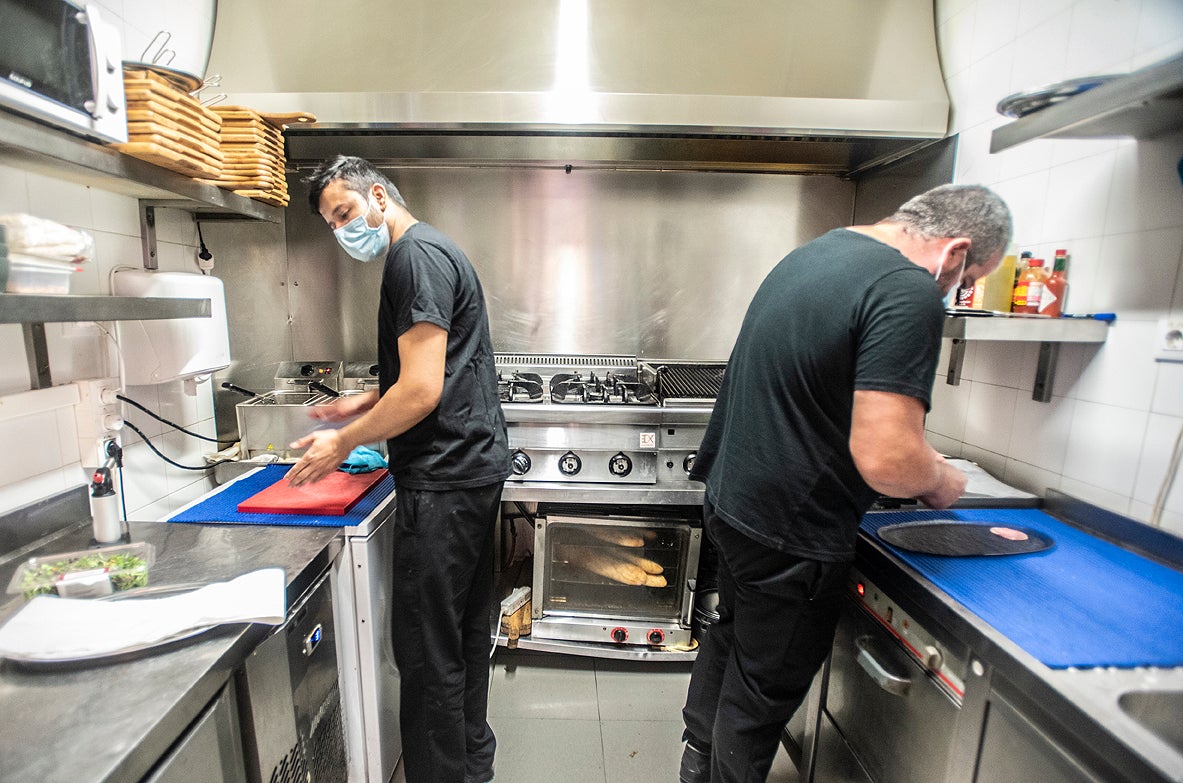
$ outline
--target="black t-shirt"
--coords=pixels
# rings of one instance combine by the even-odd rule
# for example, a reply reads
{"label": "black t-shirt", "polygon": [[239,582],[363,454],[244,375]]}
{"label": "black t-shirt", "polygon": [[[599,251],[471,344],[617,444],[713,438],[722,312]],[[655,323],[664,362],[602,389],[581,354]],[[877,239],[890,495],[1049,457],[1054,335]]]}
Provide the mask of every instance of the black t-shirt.
{"label": "black t-shirt", "polygon": [[499,402],[491,338],[482,286],[468,258],[450,238],[423,222],[413,224],[388,251],[383,274],[379,312],[379,390],[384,394],[399,378],[398,338],[419,322],[430,322],[448,331],[444,384],[439,404],[427,417],[404,433],[388,440],[389,464],[397,485],[415,489],[442,490],[485,486],[505,479],[510,471],[505,420]]}
{"label": "black t-shirt", "polygon": [[763,281],[748,309],[725,373],[723,385],[691,475],[706,484],[707,494],[722,520],[754,539],[781,551],[820,560],[839,561],[853,558],[858,522],[877,496],[857,472],[849,447],[854,390],[888,391],[917,398],[928,408],[943,324],[942,297],[931,275],[888,245],[856,232],[839,228],[788,254]]}

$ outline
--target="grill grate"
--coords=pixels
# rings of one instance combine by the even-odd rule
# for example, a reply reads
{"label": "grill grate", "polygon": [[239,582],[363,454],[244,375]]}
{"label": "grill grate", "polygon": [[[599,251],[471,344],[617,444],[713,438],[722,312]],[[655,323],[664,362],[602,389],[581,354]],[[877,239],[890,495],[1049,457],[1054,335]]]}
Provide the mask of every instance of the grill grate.
{"label": "grill grate", "polygon": [[656,387],[659,398],[663,401],[669,399],[716,399],[720,392],[726,364],[663,364],[656,367]]}

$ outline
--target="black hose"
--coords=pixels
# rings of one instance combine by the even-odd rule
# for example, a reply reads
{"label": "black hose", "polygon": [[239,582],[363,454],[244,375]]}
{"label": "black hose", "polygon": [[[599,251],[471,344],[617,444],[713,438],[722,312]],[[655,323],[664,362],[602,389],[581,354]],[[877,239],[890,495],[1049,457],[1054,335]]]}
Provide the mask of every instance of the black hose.
{"label": "black hose", "polygon": [[220,440],[199,434],[191,431],[169,420],[164,418],[137,402],[120,394],[116,394],[116,399],[127,403],[147,414],[153,418],[163,423],[168,425],[181,432],[192,437],[219,444],[233,444],[237,440]]}
{"label": "black hose", "polygon": [[198,467],[183,465],[166,456],[156,448],[142,431],[134,425],[125,421],[124,425],[140,436],[144,443],[160,458],[167,463],[173,466],[181,469],[197,471],[206,471],[218,465],[235,461],[230,459],[222,459],[204,466]]}

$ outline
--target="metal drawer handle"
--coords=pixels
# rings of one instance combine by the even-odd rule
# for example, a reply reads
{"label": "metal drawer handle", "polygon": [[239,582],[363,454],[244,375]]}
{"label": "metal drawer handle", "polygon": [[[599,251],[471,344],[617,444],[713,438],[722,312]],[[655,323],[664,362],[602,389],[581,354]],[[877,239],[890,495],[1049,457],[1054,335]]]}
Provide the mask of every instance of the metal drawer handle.
{"label": "metal drawer handle", "polygon": [[891,673],[876,659],[871,651],[872,637],[867,636],[857,638],[855,644],[859,651],[857,661],[873,680],[886,692],[900,696],[906,696],[910,689],[911,681],[909,677],[901,677]]}

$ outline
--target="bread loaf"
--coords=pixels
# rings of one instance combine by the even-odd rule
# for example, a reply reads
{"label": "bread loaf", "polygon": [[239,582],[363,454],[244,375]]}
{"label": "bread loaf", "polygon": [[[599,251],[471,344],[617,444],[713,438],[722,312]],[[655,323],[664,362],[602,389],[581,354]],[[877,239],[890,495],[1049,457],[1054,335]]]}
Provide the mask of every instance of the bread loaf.
{"label": "bread loaf", "polygon": [[555,546],[555,558],[621,584],[640,586],[663,587],[667,586],[667,580],[661,574],[664,568],[656,562],[624,552],[614,552],[592,547],[568,546]]}

